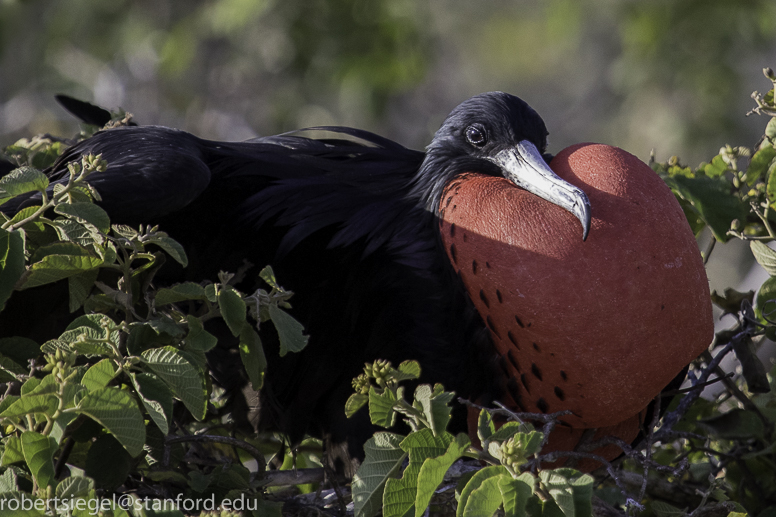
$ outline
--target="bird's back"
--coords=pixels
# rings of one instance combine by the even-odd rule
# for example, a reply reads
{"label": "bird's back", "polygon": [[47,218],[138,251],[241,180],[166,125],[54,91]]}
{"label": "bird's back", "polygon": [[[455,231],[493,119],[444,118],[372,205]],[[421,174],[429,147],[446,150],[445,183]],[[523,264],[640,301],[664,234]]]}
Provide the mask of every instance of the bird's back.
{"label": "bird's back", "polygon": [[[311,340],[302,354],[278,355],[277,338],[269,326],[261,329],[269,364],[257,424],[288,432],[294,441],[306,432],[327,433],[335,443],[350,437],[353,454],[373,430],[363,414],[346,421],[343,406],[351,391],[350,383],[366,362],[381,358],[397,361],[413,358],[421,361],[428,377],[466,395],[483,389],[458,376],[462,366],[478,361],[475,343],[489,339],[476,313],[440,250],[436,218],[406,194],[424,155],[367,132],[344,128],[322,128],[315,139],[296,134],[261,138],[239,143],[212,142],[169,128],[146,126],[106,130],[68,150],[47,174],[61,181],[67,163],[87,153],[102,154],[109,169],[90,178],[114,224],[155,224],[184,245],[190,262],[185,270],[168,264],[156,277],[161,285],[182,281],[216,281],[218,272],[243,270],[247,259],[253,264],[237,288],[248,294],[260,286],[258,272],[267,264],[272,265],[282,286],[295,292],[291,314],[303,323]],[[234,368],[227,357],[234,356],[236,343],[229,333],[214,326],[220,340],[213,371],[222,383],[235,382]]]}

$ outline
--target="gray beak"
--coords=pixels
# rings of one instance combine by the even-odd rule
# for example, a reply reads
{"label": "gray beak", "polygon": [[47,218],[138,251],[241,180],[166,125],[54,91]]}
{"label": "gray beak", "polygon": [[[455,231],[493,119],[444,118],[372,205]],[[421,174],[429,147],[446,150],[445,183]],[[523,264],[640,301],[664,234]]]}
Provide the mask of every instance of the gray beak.
{"label": "gray beak", "polygon": [[568,211],[578,218],[583,228],[583,241],[588,237],[591,221],[591,210],[590,203],[585,193],[579,188],[568,183],[555,174],[545,162],[535,145],[523,139],[516,146],[500,151],[496,156],[489,159],[502,169],[504,177],[520,187]]}

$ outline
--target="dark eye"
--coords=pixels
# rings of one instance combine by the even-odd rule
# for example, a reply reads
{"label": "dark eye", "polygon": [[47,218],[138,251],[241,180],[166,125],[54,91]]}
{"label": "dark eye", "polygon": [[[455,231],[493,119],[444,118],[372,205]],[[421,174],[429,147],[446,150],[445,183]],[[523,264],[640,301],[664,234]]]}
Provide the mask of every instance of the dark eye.
{"label": "dark eye", "polygon": [[478,125],[472,125],[467,128],[465,132],[467,141],[471,144],[477,147],[481,147],[487,143],[487,137],[486,132],[484,128]]}

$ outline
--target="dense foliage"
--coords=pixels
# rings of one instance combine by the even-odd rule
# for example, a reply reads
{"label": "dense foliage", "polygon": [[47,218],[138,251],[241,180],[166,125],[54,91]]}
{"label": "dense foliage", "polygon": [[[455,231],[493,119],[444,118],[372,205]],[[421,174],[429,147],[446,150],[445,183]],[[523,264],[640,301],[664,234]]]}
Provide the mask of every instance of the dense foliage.
{"label": "dense foliage", "polygon": [[[41,172],[65,149],[65,143],[49,137],[37,137],[8,146],[3,153],[21,166],[0,180],[0,203],[29,192],[40,192],[40,202],[4,219],[0,231],[0,304],[14,304],[13,292],[67,281],[72,321],[58,338],[39,344],[23,336],[0,340],[0,379],[5,385],[0,411],[3,429],[0,486],[0,502],[39,502],[25,515],[68,514],[60,500],[85,501],[72,515],[87,515],[99,502],[103,515],[155,515],[153,510],[122,509],[112,494],[128,496],[121,503],[175,499],[242,503],[256,516],[286,513],[344,512],[350,495],[335,482],[331,489],[318,469],[319,446],[311,439],[293,451],[284,447],[282,437],[249,435],[232,424],[221,388],[212,385],[204,356],[217,339],[204,329],[204,321],[221,317],[240,344],[240,355],[253,388],[261,390],[266,363],[259,329],[271,322],[280,337],[281,354],[303,351],[307,338],[289,310],[291,297],[267,267],[260,273],[268,289],[244,294],[232,287],[233,271],[201,282],[155,287],[154,276],[167,258],[186,266],[186,252],[160,228],[111,225],[108,215],[95,203],[100,193],[89,186],[89,175],[107,166],[97,155],[69,165],[69,182],[49,190],[49,179]],[[596,442],[570,453],[542,453],[541,448],[559,416],[513,414],[501,408],[481,408],[477,432],[481,446],[445,431],[455,397],[441,386],[418,386],[408,401],[402,382],[417,378],[420,366],[410,362],[396,367],[378,360],[353,381],[355,392],[344,409],[350,415],[366,406],[374,423],[391,429],[400,417],[411,431],[403,436],[392,430],[376,434],[365,446],[367,457],[350,486],[356,515],[422,515],[429,507],[442,514],[490,515],[499,509],[509,515],[538,517],[635,514],[654,516],[751,514],[766,517],[776,513],[776,370],[768,371],[755,353],[766,337],[776,337],[776,276],[771,276],[755,294],[729,290],[712,296],[714,302],[738,321],[732,328],[718,332],[708,351],[691,365],[691,387],[673,394],[662,422],[655,422],[639,450],[622,443],[626,458],[613,464],[595,456]],[[756,98],[755,112],[770,118],[763,136],[753,149],[725,146],[709,162],[692,169],[676,159],[651,164],[676,194],[696,235],[709,241],[702,252],[707,260],[718,240],[741,239],[749,242],[754,258],[772,275],[776,275],[776,252],[766,244],[776,239],[776,105],[773,90]],[[541,461],[599,458],[603,468],[592,476],[568,468],[542,469]],[[718,364],[732,351],[741,365],[740,375],[724,375]],[[718,382],[724,386],[715,396],[699,397],[703,387]],[[494,413],[514,420],[497,430],[492,422]],[[776,78],[769,68],[765,74],[776,86]],[[120,112],[113,123],[128,122]]]}

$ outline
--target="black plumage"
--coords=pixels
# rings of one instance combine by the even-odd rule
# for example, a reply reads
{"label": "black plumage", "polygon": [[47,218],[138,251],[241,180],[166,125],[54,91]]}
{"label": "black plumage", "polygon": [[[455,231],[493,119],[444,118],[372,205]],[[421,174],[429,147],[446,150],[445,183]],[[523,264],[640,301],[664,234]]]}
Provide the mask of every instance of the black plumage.
{"label": "black plumage", "polygon": [[[304,352],[279,357],[266,340],[269,366],[261,403],[260,425],[281,429],[297,440],[306,432],[328,435],[335,443],[351,438],[351,453],[360,455],[358,448],[371,432],[363,413],[349,422],[342,409],[351,391],[351,379],[360,372],[365,361],[419,359],[426,381],[439,382],[465,396],[498,397],[492,346],[486,327],[465,292],[441,246],[437,211],[444,186],[461,173],[506,174],[496,156],[522,143],[532,146],[537,156],[545,151],[547,131],[541,119],[522,99],[502,93],[488,93],[467,100],[449,115],[424,154],[368,132],[349,128],[328,127],[234,143],[207,141],[182,131],[156,126],[124,127],[103,131],[69,149],[48,172],[53,181],[63,178],[67,163],[87,153],[101,154],[110,167],[90,178],[114,224],[154,223],[185,246],[190,264],[184,271],[168,265],[157,277],[159,282],[215,280],[219,270],[236,271],[248,260],[255,266],[238,287],[248,293],[258,286],[257,272],[271,263],[282,285],[295,292],[292,314],[304,324],[311,340]],[[20,198],[2,208],[8,213],[36,200]],[[227,335],[221,346],[230,346]]]}

